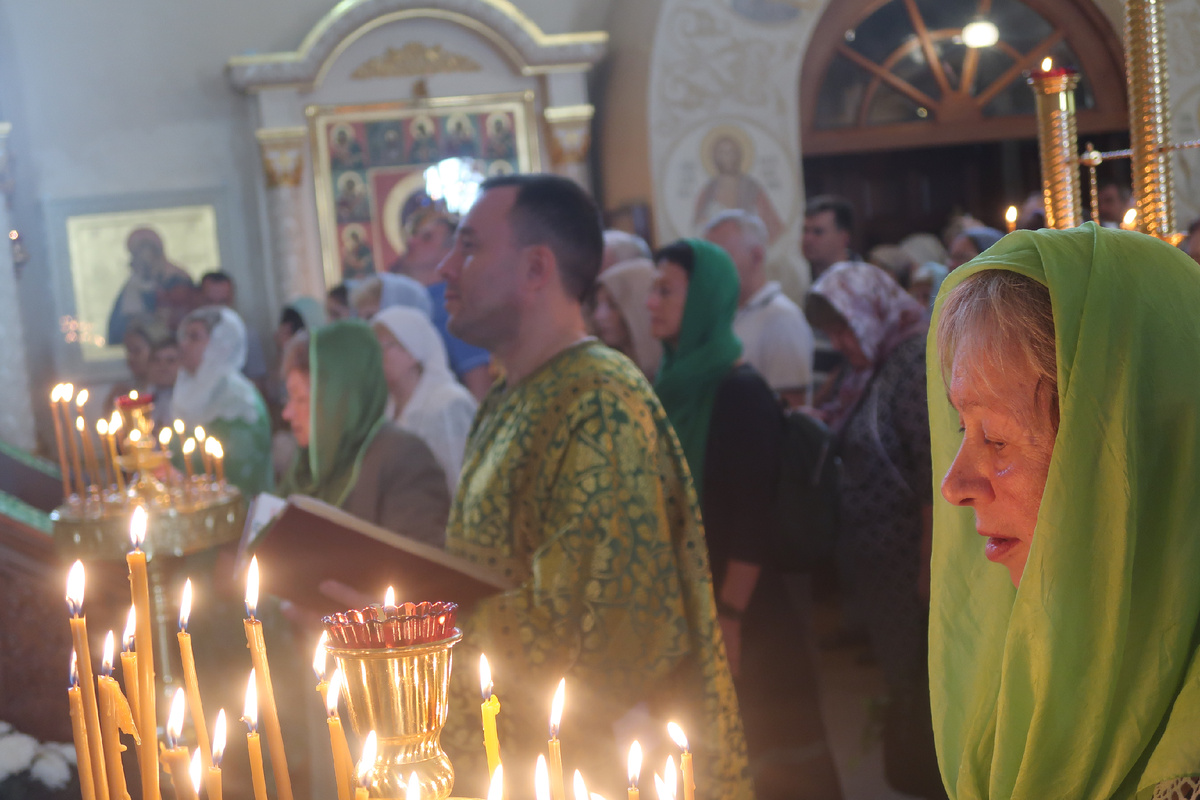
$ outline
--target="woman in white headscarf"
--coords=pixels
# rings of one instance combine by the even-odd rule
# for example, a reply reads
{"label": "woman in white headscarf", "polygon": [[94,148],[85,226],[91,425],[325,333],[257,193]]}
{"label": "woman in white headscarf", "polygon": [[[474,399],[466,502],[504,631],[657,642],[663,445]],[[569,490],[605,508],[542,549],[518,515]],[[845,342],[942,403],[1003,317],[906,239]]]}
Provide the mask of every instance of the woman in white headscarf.
{"label": "woman in white headscarf", "polygon": [[196,426],[203,426],[207,434],[220,442],[224,453],[224,471],[226,479],[249,497],[272,488],[272,473],[270,459],[270,424],[265,405],[257,389],[241,372],[247,353],[245,325],[232,309],[218,306],[207,306],[191,312],[181,322],[178,335],[180,350],[180,368],[172,396],[171,416],[183,420],[189,432]]}
{"label": "woman in white headscarf", "polygon": [[383,349],[383,370],[390,395],[386,416],[400,426],[416,434],[426,442],[445,474],[450,495],[454,495],[462,465],[466,441],[478,405],[472,394],[456,380],[450,368],[442,339],[427,315],[411,307],[395,306],[381,311],[372,318],[371,323]]}

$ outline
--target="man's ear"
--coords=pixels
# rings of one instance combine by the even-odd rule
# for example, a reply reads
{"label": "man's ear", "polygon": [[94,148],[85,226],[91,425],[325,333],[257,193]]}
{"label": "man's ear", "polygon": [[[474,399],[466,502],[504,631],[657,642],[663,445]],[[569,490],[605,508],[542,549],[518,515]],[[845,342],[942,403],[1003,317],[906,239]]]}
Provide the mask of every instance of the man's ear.
{"label": "man's ear", "polygon": [[553,251],[548,245],[536,244],[524,248],[523,257],[524,277],[527,288],[538,291],[559,280],[557,260]]}

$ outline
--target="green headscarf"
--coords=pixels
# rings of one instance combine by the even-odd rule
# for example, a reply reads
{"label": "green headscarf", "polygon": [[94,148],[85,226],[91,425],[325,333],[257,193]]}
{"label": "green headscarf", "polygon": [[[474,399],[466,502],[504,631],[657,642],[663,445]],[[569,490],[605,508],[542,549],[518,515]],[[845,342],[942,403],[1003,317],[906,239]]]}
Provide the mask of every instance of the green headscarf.
{"label": "green headscarf", "polygon": [[689,280],[686,302],[677,343],[674,347],[665,343],[662,362],[654,384],[657,393],[683,448],[698,496],[703,497],[705,455],[712,410],[718,386],[741,355],[742,346],[731,327],[738,308],[739,282],[733,262],[724,250],[704,240],[685,239],[693,254],[694,264]]}
{"label": "green headscarf", "polygon": [[285,494],[298,493],[313,497],[335,506],[342,504],[357,481],[359,468],[364,454],[383,424],[388,395],[383,373],[381,348],[372,329],[363,321],[350,320],[336,322],[310,332],[309,359],[311,388],[309,445],[299,449],[284,479],[282,488]]}
{"label": "green headscarf", "polygon": [[[930,637],[932,712],[942,774],[951,798],[1149,798],[1156,783],[1200,772],[1200,391],[1200,267],[1177,249],[1145,235],[1106,229],[1090,223],[1074,230],[1015,232],[946,279],[935,308],[929,351],[934,353],[936,324],[947,294],[969,276],[987,269],[1012,270],[1039,281],[1049,288],[1056,329],[1060,422],[1035,533],[1019,590],[1014,590],[1007,569],[987,562],[971,509],[938,501],[935,507]],[[934,476],[939,481],[954,459],[961,438],[937,359],[930,357],[928,377]]]}

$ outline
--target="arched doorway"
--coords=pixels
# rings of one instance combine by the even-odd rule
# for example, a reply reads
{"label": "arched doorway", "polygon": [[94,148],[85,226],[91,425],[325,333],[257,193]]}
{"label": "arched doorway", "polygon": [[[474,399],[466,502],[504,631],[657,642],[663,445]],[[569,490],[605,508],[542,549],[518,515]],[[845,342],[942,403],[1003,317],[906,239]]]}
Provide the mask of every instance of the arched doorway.
{"label": "arched doorway", "polygon": [[[954,210],[967,211],[992,224],[1001,224],[1003,208],[1039,186],[1033,97],[1024,76],[1048,55],[1058,64],[1076,67],[1083,76],[1077,98],[1079,135],[1103,148],[1124,146],[1128,126],[1121,41],[1103,14],[1088,0],[848,0],[831,4],[815,29],[801,73],[801,145],[807,194],[838,193],[855,202],[862,220],[860,245],[865,247],[916,230],[937,231]],[[964,42],[964,27],[973,22],[992,22],[998,37],[994,44],[974,48]]]}

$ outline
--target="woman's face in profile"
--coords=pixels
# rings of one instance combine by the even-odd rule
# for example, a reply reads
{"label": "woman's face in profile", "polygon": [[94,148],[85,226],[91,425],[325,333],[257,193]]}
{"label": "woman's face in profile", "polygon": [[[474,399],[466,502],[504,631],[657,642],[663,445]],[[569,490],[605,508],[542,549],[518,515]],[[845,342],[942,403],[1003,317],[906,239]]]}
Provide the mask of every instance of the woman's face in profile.
{"label": "woman's face in profile", "polygon": [[941,484],[942,495],[952,504],[971,507],[975,514],[977,532],[986,539],[982,552],[989,560],[1007,567],[1014,585],[1019,585],[1026,564],[1047,479],[1056,434],[1051,415],[1049,391],[1034,392],[1038,383],[1036,371],[1015,351],[1000,360],[1017,366],[1004,373],[987,363],[990,359],[973,358],[959,350],[951,372],[949,399],[959,415],[962,443]]}
{"label": "woman's face in profile", "polygon": [[663,259],[658,265],[657,274],[647,302],[647,308],[650,313],[650,324],[651,334],[659,340],[673,345],[679,337],[686,304],[689,281],[688,273],[679,265]]}
{"label": "woman's face in profile", "polygon": [[204,354],[210,339],[210,334],[206,325],[202,322],[192,321],[185,326],[180,342],[180,363],[182,367],[192,374],[196,373],[202,362]]}
{"label": "woman's face in profile", "polygon": [[593,320],[597,335],[606,345],[623,352],[627,349],[629,342],[629,332],[625,321],[620,309],[611,294],[605,286],[601,285],[597,287]]}

